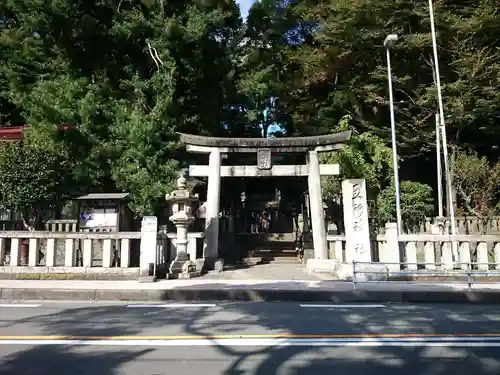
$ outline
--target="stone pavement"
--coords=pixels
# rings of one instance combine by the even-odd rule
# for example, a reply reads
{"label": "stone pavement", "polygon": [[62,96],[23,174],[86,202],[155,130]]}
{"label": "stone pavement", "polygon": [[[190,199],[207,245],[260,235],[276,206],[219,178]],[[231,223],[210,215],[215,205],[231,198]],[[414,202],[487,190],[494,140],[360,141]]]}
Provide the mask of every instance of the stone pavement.
{"label": "stone pavement", "polygon": [[235,300],[246,301],[250,300],[285,301],[337,301],[432,302],[487,302],[500,303],[500,283],[476,284],[469,292],[467,284],[459,282],[438,282],[388,281],[365,283],[357,283],[355,288],[352,282],[335,280],[332,274],[309,273],[302,264],[268,264],[258,266],[229,269],[221,273],[209,273],[199,278],[175,280],[162,280],[152,283],[140,283],[136,281],[58,280],[0,280],[0,299],[15,300],[122,300],[130,301],[201,300]]}
{"label": "stone pavement", "polygon": [[254,266],[233,268],[227,267],[222,273],[209,273],[203,276],[202,279],[219,280],[309,280],[313,281],[328,280],[337,280],[333,273],[310,273],[304,264],[265,264]]}

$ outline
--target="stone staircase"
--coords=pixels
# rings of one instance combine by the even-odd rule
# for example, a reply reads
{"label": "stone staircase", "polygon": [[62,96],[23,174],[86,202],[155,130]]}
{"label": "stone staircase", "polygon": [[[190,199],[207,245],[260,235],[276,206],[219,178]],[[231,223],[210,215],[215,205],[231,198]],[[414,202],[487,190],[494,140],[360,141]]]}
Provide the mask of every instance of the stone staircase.
{"label": "stone staircase", "polygon": [[268,264],[292,264],[301,263],[297,253],[294,247],[294,233],[286,233],[284,234],[270,234],[255,244],[253,250],[249,251],[248,256],[249,257],[243,258],[243,264],[249,265]]}

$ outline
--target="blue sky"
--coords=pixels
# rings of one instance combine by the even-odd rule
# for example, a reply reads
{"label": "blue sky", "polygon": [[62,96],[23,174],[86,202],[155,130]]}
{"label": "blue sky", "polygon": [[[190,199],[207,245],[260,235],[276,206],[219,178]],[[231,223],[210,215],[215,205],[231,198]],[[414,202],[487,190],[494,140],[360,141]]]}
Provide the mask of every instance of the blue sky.
{"label": "blue sky", "polygon": [[249,9],[253,3],[255,1],[251,0],[236,0],[240,7],[241,13],[244,19],[245,18],[246,18],[248,14]]}

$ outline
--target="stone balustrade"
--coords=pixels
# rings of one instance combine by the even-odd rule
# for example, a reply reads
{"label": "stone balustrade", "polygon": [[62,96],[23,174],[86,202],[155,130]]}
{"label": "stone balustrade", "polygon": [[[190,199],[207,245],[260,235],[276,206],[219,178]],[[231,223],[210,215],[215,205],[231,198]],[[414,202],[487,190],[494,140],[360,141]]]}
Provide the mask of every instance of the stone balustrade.
{"label": "stone balustrade", "polygon": [[[386,267],[395,271],[400,269],[415,270],[421,269],[441,271],[466,270],[468,269],[482,271],[500,270],[500,235],[445,235],[423,234],[405,234],[398,237],[396,230],[390,229],[383,235],[379,235],[373,238],[371,243],[373,263],[395,263]],[[342,235],[327,235],[329,250],[329,258],[341,263],[347,263],[346,244],[346,237]]]}
{"label": "stone balustrade", "polygon": [[[329,254],[328,258],[335,260],[340,263],[346,263],[348,258],[346,251],[346,235],[335,235],[327,234],[328,252]],[[385,236],[378,236],[376,239],[372,239],[371,243],[372,253],[376,254],[377,250],[381,243],[385,241]]]}
{"label": "stone balustrade", "polygon": [[139,242],[141,238],[141,232],[72,232],[26,231],[0,231],[0,264],[3,268],[0,272],[7,272],[11,271],[22,272],[28,269],[32,272],[49,272],[42,269],[49,269],[53,272],[81,272],[80,268],[112,269],[112,268],[131,269],[139,267]]}
{"label": "stone balustrade", "polygon": [[[476,269],[480,271],[487,271],[494,268],[500,271],[500,235],[426,235],[404,235],[400,236],[400,242],[403,249],[404,260],[408,263],[422,263],[422,266],[427,269],[433,269],[440,268],[445,270],[464,269]],[[419,264],[408,264],[408,269],[417,269]]]}
{"label": "stone balustrade", "polygon": [[[455,218],[455,225],[458,234],[486,234],[491,235],[500,234],[500,217],[496,216],[486,218],[481,218],[470,216],[459,216]],[[420,226],[418,233],[432,233],[432,226],[437,220],[437,218],[427,218]],[[449,217],[445,217],[443,223],[448,229],[451,225],[451,221]]]}
{"label": "stone balustrade", "polygon": [[[145,234],[141,232],[94,232],[50,231],[0,231],[0,274],[18,273],[47,274],[69,273],[80,274],[84,273],[113,275],[111,274],[126,275],[133,278],[139,275],[142,260],[140,246]],[[160,272],[164,272],[176,255],[176,233],[170,233],[160,230],[156,236],[156,245],[148,246],[143,250],[151,254],[144,258],[144,268],[148,267],[150,262],[155,260]],[[194,259],[201,257],[204,233],[200,232],[188,233],[188,243],[187,248],[190,259]]]}
{"label": "stone balustrade", "polygon": [[327,234],[328,252],[328,258],[333,259],[340,263],[346,262],[345,246],[346,238],[344,235],[333,235]]}
{"label": "stone balustrade", "polygon": [[[422,234],[403,234],[397,240],[397,233],[389,235],[377,235],[379,262],[401,262],[403,267],[408,270],[424,269],[428,270],[451,271],[459,269],[468,270],[488,271],[493,269],[500,270],[500,235],[444,235]],[[400,268],[396,265],[391,268]]]}
{"label": "stone balustrade", "polygon": [[[167,232],[164,230],[160,230],[157,237],[158,250],[157,255],[157,259],[159,267],[164,267],[174,260],[177,254],[177,247],[176,245],[177,233],[173,232]],[[187,235],[188,244],[187,245],[187,252],[190,260],[195,260],[202,257],[203,251],[203,246],[204,232],[189,232]]]}
{"label": "stone balustrade", "polygon": [[55,232],[77,232],[78,228],[78,224],[77,220],[67,219],[58,219],[56,220],[49,220],[44,224],[45,228],[46,231]]}
{"label": "stone balustrade", "polygon": [[[138,274],[141,266],[140,243],[144,238],[144,232],[65,232],[43,231],[0,231],[0,273],[73,273],[92,272]],[[371,258],[374,264],[386,264],[388,268],[396,271],[403,269],[414,271],[421,269],[443,271],[464,270],[471,269],[485,272],[495,270],[500,272],[500,235],[468,235],[408,234],[398,236],[394,224],[387,224],[385,234],[371,238]],[[163,231],[153,233],[153,242],[156,235],[156,245],[146,246],[143,250],[154,255],[147,257],[149,263],[156,260],[156,265],[165,269],[176,256],[176,234]],[[327,238],[328,248],[328,261],[338,264],[352,264],[353,255],[346,252],[357,250],[348,246],[347,236],[328,234]],[[190,232],[188,236],[187,252],[190,259],[196,260],[202,256],[204,232]],[[330,271],[332,266],[327,261]]]}

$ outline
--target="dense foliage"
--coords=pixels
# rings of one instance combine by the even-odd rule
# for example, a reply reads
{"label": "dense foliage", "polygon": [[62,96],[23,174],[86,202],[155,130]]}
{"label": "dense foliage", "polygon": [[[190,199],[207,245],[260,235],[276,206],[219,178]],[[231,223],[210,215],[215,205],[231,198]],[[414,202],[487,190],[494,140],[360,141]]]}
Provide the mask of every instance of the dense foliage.
{"label": "dense foliage", "polygon": [[498,187],[500,184],[500,163],[490,163],[484,156],[480,158],[476,152],[472,151],[467,152],[462,150],[458,152],[454,165],[455,173],[454,187],[455,185],[458,195],[459,201],[464,212],[468,214],[474,215],[480,218],[484,218],[498,213]]}
{"label": "dense foliage", "polygon": [[[402,181],[400,185],[401,214],[401,218],[406,230],[411,232],[416,230],[417,234],[419,229],[419,224],[423,222],[425,218],[431,216],[434,210],[431,188],[427,185],[411,181]],[[377,198],[377,218],[381,223],[388,222],[396,222],[396,210],[394,202],[395,192],[394,184],[391,184],[381,191]]]}
{"label": "dense foliage", "polygon": [[39,0],[7,0],[0,5],[0,57],[0,87],[4,125],[23,121],[37,131],[63,123],[71,124],[74,130],[58,141],[75,160],[76,173],[87,178],[80,181],[82,190],[125,190],[131,193],[137,214],[153,213],[171,185],[177,169],[175,132],[218,134],[223,128],[222,123],[226,121],[228,97],[233,93],[231,45],[240,25],[238,9],[232,1],[178,1],[142,3],[137,1],[101,1],[77,2],[66,0],[49,3]]}
{"label": "dense foliage", "polygon": [[[80,192],[125,190],[131,193],[136,214],[157,212],[178,168],[186,162],[186,156],[179,151],[175,136],[176,131],[219,136],[260,136],[263,110],[272,106],[264,127],[277,122],[287,136],[334,132],[344,128],[353,129],[353,142],[339,154],[324,156],[330,162],[340,162],[345,177],[366,177],[375,213],[387,208],[375,208],[390,197],[392,169],[385,52],[381,43],[390,32],[402,36],[392,52],[400,174],[401,178],[435,186],[434,117],[437,107],[427,0],[384,0],[262,0],[255,3],[244,23],[234,0],[120,1],[79,1],[5,0],[0,5],[0,126],[28,123],[42,148],[31,152],[10,144],[0,150],[0,176],[4,206],[26,209],[46,197],[47,202]],[[493,162],[498,158],[500,89],[500,14],[496,0],[436,1],[436,21],[448,138],[452,146],[468,149]],[[6,189],[11,177],[24,175],[27,183],[47,180],[52,173],[66,176],[67,195],[58,194],[59,184],[47,184],[43,192],[27,193],[22,204],[12,201]],[[428,215],[428,187],[404,184],[412,198],[405,209],[411,213],[421,208]],[[323,187],[329,200],[338,194],[339,179],[326,179]],[[39,169],[18,162],[28,151]],[[62,133],[55,131],[60,124],[72,124],[72,129]],[[453,170],[459,175],[462,162],[459,156]],[[41,158],[49,161],[43,168]],[[457,203],[467,203],[460,196]],[[496,185],[491,195],[495,200]]]}
{"label": "dense foliage", "polygon": [[1,208],[15,212],[20,214],[27,229],[38,228],[51,212],[58,207],[59,203],[72,196],[74,183],[72,176],[72,166],[64,150],[59,146],[54,144],[48,139],[44,139],[28,132],[22,145],[17,142],[9,142],[0,144],[0,186]]}

